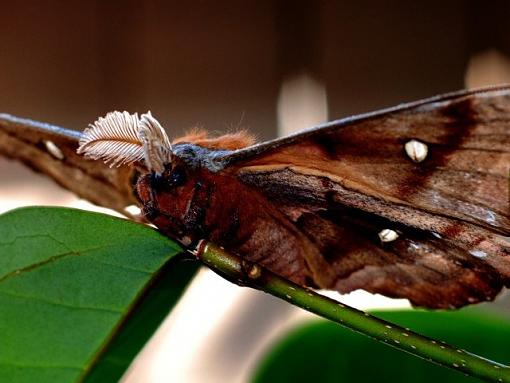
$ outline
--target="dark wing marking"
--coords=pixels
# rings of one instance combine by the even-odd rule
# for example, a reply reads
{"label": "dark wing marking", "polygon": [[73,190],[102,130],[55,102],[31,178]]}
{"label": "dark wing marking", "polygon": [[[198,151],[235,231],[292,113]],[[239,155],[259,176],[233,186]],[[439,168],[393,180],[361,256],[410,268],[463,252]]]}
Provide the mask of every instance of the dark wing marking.
{"label": "dark wing marking", "polygon": [[[355,225],[346,219],[328,218],[327,222],[301,229],[315,239],[333,223],[339,234],[352,229],[353,244],[346,246],[346,240],[339,241],[335,255],[329,257],[338,277],[335,288],[343,292],[361,288],[391,296],[409,297],[415,304],[433,307],[459,306],[481,300],[492,298],[502,285],[510,285],[510,242],[504,237],[510,235],[509,181],[510,161],[510,88],[503,87],[481,91],[461,92],[359,117],[342,120],[287,138],[235,152],[228,159],[230,165],[225,169],[261,190],[282,209],[297,224],[309,214],[324,219],[323,214],[347,209],[358,217],[365,217]],[[427,144],[430,152],[422,163],[413,163],[404,152],[404,144],[413,138]],[[376,234],[386,228],[400,231],[400,236],[395,242],[382,244]],[[358,268],[349,269],[348,264],[356,264]],[[440,284],[438,269],[442,275]]]}
{"label": "dark wing marking", "polygon": [[[471,303],[491,299],[500,291],[502,286],[510,284],[510,242],[502,236],[482,227],[446,216],[434,214],[407,206],[390,202],[347,189],[325,177],[298,173],[292,169],[241,174],[241,179],[260,188],[272,202],[284,212],[295,224],[319,249],[330,270],[313,270],[314,275],[336,274],[336,279],[321,287],[346,292],[361,288],[389,296],[409,298],[413,304],[433,308],[458,307]],[[399,238],[392,242],[382,243],[377,234],[386,227],[399,233]]]}
{"label": "dark wing marking", "polygon": [[[508,176],[510,169],[510,88],[506,87],[482,91],[464,92],[410,104],[378,113],[337,121],[313,130],[232,153],[225,158],[234,172],[249,172],[248,167],[284,167],[289,166],[305,168],[334,177],[343,185],[386,200],[409,205],[437,214],[444,214],[487,227],[506,235],[510,235]],[[418,139],[429,146],[429,156],[421,163],[415,164],[404,154],[404,144],[411,139]]]}
{"label": "dark wing marking", "polygon": [[[327,288],[333,289],[344,293],[359,289],[398,298],[407,298],[415,305],[433,308],[444,308],[459,307],[472,303],[493,299],[508,280],[491,264],[491,260],[484,260],[480,253],[475,256],[469,253],[463,245],[442,237],[438,233],[412,228],[405,225],[397,224],[375,215],[348,208],[341,208],[334,210],[302,214],[295,224],[318,248],[336,278]],[[400,235],[397,240],[383,244],[377,235],[381,227],[391,227]],[[488,257],[497,258],[493,253]]]}
{"label": "dark wing marking", "polygon": [[129,215],[124,209],[128,206],[137,203],[133,190],[132,182],[135,176],[135,169],[126,167],[118,168],[110,168],[99,161],[87,160],[75,153],[81,133],[63,128],[26,119],[22,119],[0,113],[0,154],[13,159],[19,160],[34,170],[42,173],[54,179],[57,183],[81,197],[101,206],[108,207],[125,215]]}
{"label": "dark wing marking", "polygon": [[303,130],[287,136],[267,141],[234,151],[230,151],[223,155],[221,159],[217,157],[216,161],[223,163],[224,166],[233,164],[239,161],[248,160],[254,156],[282,146],[288,145],[306,138],[315,136],[319,130],[322,134],[334,132],[345,126],[349,126],[371,120],[375,120],[395,114],[417,111],[424,111],[436,109],[449,104],[451,101],[455,102],[460,99],[474,97],[486,97],[491,98],[508,95],[510,91],[510,84],[505,85],[493,86],[468,90],[463,90],[439,95],[425,99],[407,103],[392,107],[362,114],[351,116],[312,127]]}

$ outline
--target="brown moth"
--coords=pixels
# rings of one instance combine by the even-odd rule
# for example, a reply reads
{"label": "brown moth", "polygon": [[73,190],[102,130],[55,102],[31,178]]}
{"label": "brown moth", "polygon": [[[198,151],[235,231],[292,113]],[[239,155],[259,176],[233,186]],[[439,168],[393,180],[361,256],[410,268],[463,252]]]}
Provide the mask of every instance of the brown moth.
{"label": "brown moth", "polygon": [[[150,113],[141,116],[115,112],[101,118],[81,135],[70,131],[4,116],[0,123],[0,152],[22,160],[57,179],[60,183],[97,203],[120,210],[133,201],[132,184],[145,217],[167,235],[189,245],[204,237],[299,284],[346,293],[358,289],[393,297],[407,298],[415,305],[433,308],[451,308],[493,299],[503,287],[510,285],[510,219],[509,192],[510,151],[510,86],[504,86],[448,94],[379,111],[335,121],[283,138],[254,145],[243,133],[212,138],[198,132],[170,143],[162,127]],[[133,163],[137,166],[110,169],[96,161],[81,161],[73,151],[79,146],[79,153],[116,165]],[[48,140],[61,149],[64,158],[59,159],[47,145]],[[98,187],[96,192],[75,185],[77,180],[85,180],[86,187]],[[117,203],[101,194],[109,186]],[[65,181],[58,173],[61,168],[67,170]],[[6,150],[5,142],[15,146]],[[37,134],[29,138],[29,131]]]}

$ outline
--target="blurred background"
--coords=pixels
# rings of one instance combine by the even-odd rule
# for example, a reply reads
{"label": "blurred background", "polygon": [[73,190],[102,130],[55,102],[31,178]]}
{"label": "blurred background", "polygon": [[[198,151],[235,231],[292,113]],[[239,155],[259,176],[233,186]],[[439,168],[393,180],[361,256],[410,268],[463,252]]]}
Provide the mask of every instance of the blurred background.
{"label": "blurred background", "polygon": [[[172,138],[192,127],[201,126],[215,133],[247,128],[262,140],[286,134],[321,122],[454,90],[510,81],[510,1],[367,1],[186,1],[29,1],[3,3],[0,18],[0,111],[80,130],[110,110],[151,111],[163,124]],[[243,382],[271,342],[299,321],[309,320],[309,316],[266,295],[233,286],[204,269],[189,288],[183,300],[167,319],[124,377],[125,382]],[[24,205],[45,204],[94,208],[18,164],[0,158],[0,211]],[[358,307],[407,307],[407,301],[394,301],[361,293],[355,293],[341,299]]]}

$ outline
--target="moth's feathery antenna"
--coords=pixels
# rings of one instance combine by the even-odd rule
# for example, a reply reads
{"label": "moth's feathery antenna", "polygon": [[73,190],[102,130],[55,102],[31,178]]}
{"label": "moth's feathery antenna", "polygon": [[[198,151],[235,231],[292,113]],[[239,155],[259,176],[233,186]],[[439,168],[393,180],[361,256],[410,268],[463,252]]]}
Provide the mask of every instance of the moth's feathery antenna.
{"label": "moth's feathery antenna", "polygon": [[161,173],[164,169],[164,165],[170,162],[171,156],[171,146],[168,138],[164,130],[159,123],[150,113],[144,114],[139,118],[137,113],[131,114],[125,111],[121,112],[116,111],[108,113],[105,117],[101,117],[87,128],[82,134],[77,152],[93,159],[101,159],[111,167],[124,165],[143,160],[150,171]]}
{"label": "moth's feathery antenna", "polygon": [[160,124],[152,115],[149,110],[146,114],[142,114],[140,121],[138,135],[143,145],[144,160],[149,168],[159,174],[163,173],[165,164],[171,163],[171,144],[166,133]]}

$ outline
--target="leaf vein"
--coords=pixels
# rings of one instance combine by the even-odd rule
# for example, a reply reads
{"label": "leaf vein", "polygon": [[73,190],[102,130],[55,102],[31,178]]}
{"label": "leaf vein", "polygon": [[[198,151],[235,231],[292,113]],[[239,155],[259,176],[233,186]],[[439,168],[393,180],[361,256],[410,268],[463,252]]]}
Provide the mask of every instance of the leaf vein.
{"label": "leaf vein", "polygon": [[143,269],[132,267],[125,265],[123,265],[116,263],[105,262],[104,260],[100,260],[96,258],[94,260],[101,264],[109,266],[116,267],[120,269],[134,271],[139,272],[145,274],[152,275],[154,271]]}
{"label": "leaf vein", "polygon": [[81,371],[84,370],[84,367],[76,366],[54,365],[46,365],[26,364],[16,363],[8,361],[0,361],[0,366],[8,366],[19,367],[28,368],[26,367],[33,368],[37,368],[46,369],[50,368],[65,369],[70,369],[77,370]]}
{"label": "leaf vein", "polygon": [[0,290],[0,294],[2,294],[18,298],[37,301],[43,303],[47,304],[66,308],[82,310],[101,311],[118,314],[123,314],[125,311],[116,309],[103,307],[85,306],[77,306],[60,302],[42,299],[40,297],[21,294],[15,293],[11,291]]}

